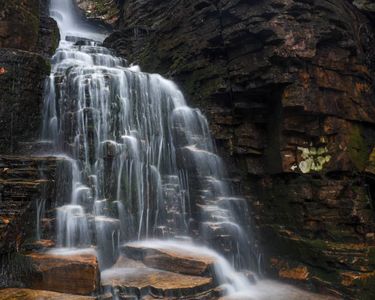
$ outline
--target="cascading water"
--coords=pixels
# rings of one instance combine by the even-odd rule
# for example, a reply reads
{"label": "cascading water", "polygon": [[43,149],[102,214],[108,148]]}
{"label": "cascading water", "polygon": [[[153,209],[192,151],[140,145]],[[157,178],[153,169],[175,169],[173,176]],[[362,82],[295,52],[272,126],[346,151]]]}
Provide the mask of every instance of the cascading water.
{"label": "cascading water", "polygon": [[[44,107],[43,139],[53,144],[56,152],[65,154],[70,165],[67,176],[71,176],[71,189],[70,202],[57,208],[57,243],[60,248],[86,248],[95,244],[102,270],[111,267],[117,258],[119,245],[129,241],[155,238],[170,240],[166,245],[176,239],[191,240],[215,248],[231,260],[232,265],[243,269],[250,268],[256,254],[246,227],[248,218],[245,200],[233,196],[222,161],[215,153],[215,149],[206,120],[199,110],[188,107],[181,92],[174,83],[155,74],[141,73],[138,67],[128,67],[126,61],[113,55],[108,49],[88,39],[102,38],[75,16],[72,1],[51,0],[51,15],[57,19],[63,38],[57,51],[52,60],[52,72],[47,83]],[[234,272],[225,259],[216,254],[220,267],[218,272]],[[248,284],[240,275],[231,289],[237,292]],[[200,251],[195,245],[192,251]]]}

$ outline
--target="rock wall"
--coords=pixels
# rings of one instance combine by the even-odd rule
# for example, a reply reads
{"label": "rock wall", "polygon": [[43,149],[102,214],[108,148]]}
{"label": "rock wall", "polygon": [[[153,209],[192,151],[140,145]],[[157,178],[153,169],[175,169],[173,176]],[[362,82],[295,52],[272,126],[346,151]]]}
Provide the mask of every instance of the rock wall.
{"label": "rock wall", "polygon": [[246,195],[252,208],[254,225],[264,253],[264,264],[268,274],[330,293],[352,298],[371,299],[375,297],[374,280],[375,219],[373,198],[375,194],[374,167],[375,124],[374,71],[375,66],[373,17],[370,3],[345,1],[315,0],[275,0],[253,1],[229,0],[203,0],[143,1],[127,0],[122,8],[117,31],[106,40],[106,45],[113,48],[131,62],[139,63],[144,71],[161,73],[175,80],[185,92],[191,105],[200,107],[208,118],[221,155],[225,158],[238,192]]}
{"label": "rock wall", "polygon": [[[50,59],[58,45],[59,35],[57,24],[48,17],[48,1],[40,0],[13,0],[0,2],[0,271],[0,287],[19,284],[17,275],[25,266],[25,262],[19,254],[28,247],[39,247],[35,245],[31,246],[37,237],[37,215],[39,210],[40,218],[48,216],[41,213],[42,206],[48,211],[54,206],[54,202],[57,197],[55,188],[56,172],[59,159],[50,157],[41,158],[28,155],[17,156],[13,154],[29,154],[35,149],[34,144],[39,137],[42,116],[43,90],[45,80],[50,72]],[[40,220],[45,222],[45,233],[49,230],[48,219]]]}
{"label": "rock wall", "polygon": [[40,131],[42,104],[42,95],[45,77],[50,74],[50,58],[53,54],[58,44],[59,34],[56,23],[47,16],[47,1],[31,0],[16,0],[14,1],[1,1],[0,6],[0,84],[1,88],[0,99],[0,153],[5,154],[24,152],[29,151],[30,143],[39,137]]}

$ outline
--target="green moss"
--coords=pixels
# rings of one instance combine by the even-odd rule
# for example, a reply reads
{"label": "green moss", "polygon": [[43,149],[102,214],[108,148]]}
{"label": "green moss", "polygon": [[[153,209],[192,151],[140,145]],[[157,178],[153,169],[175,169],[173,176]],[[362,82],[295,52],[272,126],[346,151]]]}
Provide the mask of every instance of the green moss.
{"label": "green moss", "polygon": [[349,132],[349,137],[348,152],[351,159],[356,168],[360,171],[364,170],[367,164],[368,160],[368,147],[362,132],[363,131],[362,126],[358,125],[354,125],[350,133]]}

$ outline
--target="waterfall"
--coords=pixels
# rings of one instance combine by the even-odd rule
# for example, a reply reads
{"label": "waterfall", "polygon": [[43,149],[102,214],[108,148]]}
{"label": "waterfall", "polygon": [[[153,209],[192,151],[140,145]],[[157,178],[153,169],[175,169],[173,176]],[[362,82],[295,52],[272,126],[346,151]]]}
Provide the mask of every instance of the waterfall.
{"label": "waterfall", "polygon": [[[60,45],[52,60],[52,72],[47,81],[44,103],[44,115],[42,139],[54,145],[56,153],[64,153],[70,166],[66,174],[71,180],[70,202],[57,208],[57,246],[63,249],[86,248],[95,245],[99,258],[101,269],[109,268],[115,263],[120,245],[128,241],[154,239],[173,240],[178,239],[191,240],[221,252],[234,266],[243,269],[251,268],[256,254],[248,228],[249,217],[246,202],[243,198],[232,195],[232,189],[222,160],[215,152],[215,147],[206,118],[198,109],[188,107],[182,93],[175,84],[159,75],[143,73],[137,67],[128,65],[127,61],[115,56],[111,51],[100,44],[103,37],[77,18],[71,1],[51,0],[51,14],[58,22],[62,35]],[[218,256],[226,273],[230,269],[229,264],[222,256]]]}

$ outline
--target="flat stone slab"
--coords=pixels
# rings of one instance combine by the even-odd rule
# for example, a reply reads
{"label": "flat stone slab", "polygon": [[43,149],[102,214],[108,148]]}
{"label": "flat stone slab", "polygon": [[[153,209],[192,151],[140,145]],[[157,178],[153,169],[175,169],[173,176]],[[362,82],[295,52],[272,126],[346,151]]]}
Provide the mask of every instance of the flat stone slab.
{"label": "flat stone slab", "polygon": [[213,282],[212,278],[208,277],[185,275],[144,267],[139,267],[135,268],[114,268],[102,272],[102,285],[106,288],[111,287],[116,288],[128,295],[135,295],[139,297],[149,295],[164,297],[189,296],[208,291],[213,288]]}
{"label": "flat stone slab", "polygon": [[155,243],[135,242],[127,244],[122,247],[122,250],[127,257],[135,260],[142,261],[145,265],[149,267],[181,274],[204,276],[209,276],[216,258],[210,256],[193,252],[187,249],[185,250],[171,246]]}
{"label": "flat stone slab", "polygon": [[39,300],[95,300],[95,297],[83,296],[67,294],[60,293],[48,291],[38,290],[24,289],[10,288],[8,289],[4,289],[0,290],[0,300]]}
{"label": "flat stone slab", "polygon": [[35,289],[82,295],[90,295],[95,292],[96,292],[99,286],[100,276],[98,261],[94,251],[89,249],[87,250],[81,250],[64,252],[58,253],[60,252],[33,253],[26,256],[31,259],[34,271],[30,279],[30,287]]}

